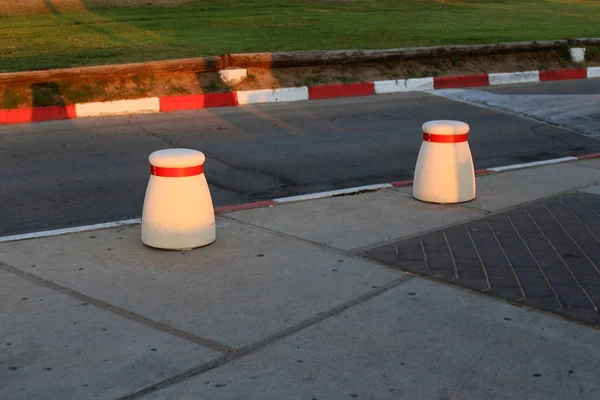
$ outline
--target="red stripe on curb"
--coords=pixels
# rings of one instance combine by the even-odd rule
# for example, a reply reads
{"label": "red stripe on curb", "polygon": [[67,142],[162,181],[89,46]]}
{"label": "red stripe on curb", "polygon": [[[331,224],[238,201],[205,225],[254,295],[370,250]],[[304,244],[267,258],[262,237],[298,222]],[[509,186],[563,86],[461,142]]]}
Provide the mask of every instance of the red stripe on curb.
{"label": "red stripe on curb", "polygon": [[279,204],[272,200],[265,200],[267,201],[262,201],[231,206],[227,206],[215,208],[215,214],[225,213],[246,210],[258,208],[269,207]]}
{"label": "red stripe on curb", "polygon": [[492,174],[494,173],[494,171],[483,169],[481,170],[475,170],[475,175],[478,176]]}
{"label": "red stripe on curb", "polygon": [[581,160],[597,158],[600,158],[600,153],[594,153],[596,154],[592,154],[580,156],[576,156],[577,159]]}
{"label": "red stripe on curb", "polygon": [[392,185],[394,187],[402,187],[409,186],[413,184],[413,180],[404,180],[406,181],[391,182],[390,185]]}
{"label": "red stripe on curb", "polygon": [[172,96],[159,98],[161,112],[200,109],[216,107],[225,107],[236,106],[238,105],[237,92],[231,92],[227,93],[204,94],[196,95]]}
{"label": "red stripe on curb", "polygon": [[462,76],[442,77],[434,77],[434,89],[444,89],[451,88],[470,87],[485,86],[489,86],[489,74],[481,74],[479,75]]}
{"label": "red stripe on curb", "polygon": [[540,81],[566,80],[575,79],[587,79],[587,69],[564,69],[562,70],[554,70],[540,71]]}
{"label": "red stripe on curb", "polygon": [[21,123],[32,122],[32,113],[33,109],[30,108],[26,109],[1,110],[0,111],[0,124],[10,124]]}
{"label": "red stripe on curb", "polygon": [[369,83],[344,84],[338,85],[330,85],[310,87],[308,88],[309,94],[309,100],[313,100],[333,98],[375,95],[375,86],[373,82]]}
{"label": "red stripe on curb", "polygon": [[22,109],[4,110],[0,110],[0,124],[9,124],[24,123],[48,121],[54,120],[75,119],[76,117],[75,107],[73,104],[68,106],[62,106],[40,107]]}

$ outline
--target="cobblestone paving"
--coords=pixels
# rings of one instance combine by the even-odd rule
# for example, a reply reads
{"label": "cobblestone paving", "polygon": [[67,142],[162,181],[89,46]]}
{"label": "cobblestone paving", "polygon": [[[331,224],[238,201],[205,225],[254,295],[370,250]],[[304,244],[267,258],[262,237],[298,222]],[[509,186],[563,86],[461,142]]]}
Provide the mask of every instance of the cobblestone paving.
{"label": "cobblestone paving", "polygon": [[540,309],[553,312],[591,324],[600,326],[600,196],[584,193],[572,193],[537,202],[471,222],[372,249],[366,252],[367,257],[407,270]]}

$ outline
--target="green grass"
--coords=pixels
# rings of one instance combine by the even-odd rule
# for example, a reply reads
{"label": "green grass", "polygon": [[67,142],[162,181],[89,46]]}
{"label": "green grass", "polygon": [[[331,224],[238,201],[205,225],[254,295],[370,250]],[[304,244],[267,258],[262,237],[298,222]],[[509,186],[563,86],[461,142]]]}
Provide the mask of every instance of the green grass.
{"label": "green grass", "polygon": [[[194,57],[237,52],[348,49],[366,49],[455,44],[491,43],[505,41],[562,39],[573,37],[600,37],[600,0],[468,0],[452,4],[427,0],[197,0],[187,5],[167,8],[157,6],[84,10],[61,13],[54,6],[43,14],[20,16],[0,15],[0,71],[4,72]],[[62,0],[47,0],[56,3]]]}

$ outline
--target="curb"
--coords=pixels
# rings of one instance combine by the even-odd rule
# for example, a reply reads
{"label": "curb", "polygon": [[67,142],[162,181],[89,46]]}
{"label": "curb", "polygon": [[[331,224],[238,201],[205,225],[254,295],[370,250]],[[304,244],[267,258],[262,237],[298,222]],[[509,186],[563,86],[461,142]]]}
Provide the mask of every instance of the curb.
{"label": "curb", "polygon": [[[230,206],[218,207],[214,209],[215,214],[223,214],[246,210],[265,208],[305,201],[372,192],[387,188],[394,188],[412,186],[413,180],[400,181],[387,183],[369,185],[302,195],[285,197]],[[29,233],[5,236],[0,237],[0,244],[4,243],[49,237],[59,236],[69,234],[93,231],[123,226],[129,226],[141,224],[140,218],[131,219],[97,224]],[[553,164],[600,158],[600,153],[594,153],[592,154],[552,159],[521,164],[516,164],[479,170],[474,171],[476,176],[481,176]]]}
{"label": "curb", "polygon": [[[386,188],[394,188],[412,186],[413,180],[400,181],[387,183],[369,185],[331,191],[319,192],[311,194],[293,196],[264,201],[243,204],[235,206],[230,206],[215,208],[215,214],[222,214],[239,211],[260,208],[271,207],[284,204],[288,204],[302,201],[322,199],[326,198],[372,192]],[[565,157],[527,163],[517,164],[478,170],[474,171],[477,177],[487,175],[495,174],[507,171],[512,171],[554,164],[600,158],[600,152],[586,155]],[[2,239],[0,237],[0,244]]]}
{"label": "curb", "polygon": [[13,124],[116,115],[124,115],[192,110],[219,107],[233,107],[248,104],[270,103],[328,99],[346,97],[367,96],[381,94],[410,92],[469,87],[480,87],[548,81],[600,78],[600,67],[589,67],[587,68],[501,73],[391,80],[360,83],[288,88],[254,90],[223,93],[144,98],[131,100],[121,100],[106,102],[94,102],[63,106],[41,107],[7,110],[0,110],[0,124]]}

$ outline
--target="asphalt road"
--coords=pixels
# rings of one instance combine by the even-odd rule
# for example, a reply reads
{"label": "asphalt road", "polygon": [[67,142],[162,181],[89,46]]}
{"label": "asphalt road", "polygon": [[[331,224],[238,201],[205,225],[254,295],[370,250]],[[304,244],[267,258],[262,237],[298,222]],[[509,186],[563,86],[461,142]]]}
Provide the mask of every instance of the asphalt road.
{"label": "asphalt road", "polygon": [[464,101],[470,104],[498,109],[532,118],[566,128],[593,137],[600,137],[600,80],[574,80],[576,81],[498,87],[492,88],[447,90],[433,92],[438,95],[455,100]]}
{"label": "asphalt road", "polygon": [[[5,126],[0,126],[0,236],[139,217],[149,172],[147,157],[152,151],[172,147],[187,147],[202,150],[207,155],[206,172],[215,205],[219,206],[397,180],[411,179],[421,141],[421,124],[432,119],[460,119],[470,124],[471,132],[469,141],[477,169],[600,151],[600,142],[591,136],[600,119],[598,102],[577,107],[586,121],[578,120],[577,133],[569,129],[569,120],[561,127],[545,123],[543,116],[522,117],[518,110],[499,111],[492,105],[468,104],[468,99],[454,100],[426,93],[414,93],[280,104],[272,104],[183,112]],[[487,93],[529,99],[524,104],[531,109],[547,107],[536,94],[562,95],[571,99],[589,96],[593,101],[600,91],[600,80],[523,85],[518,87],[486,89]],[[578,110],[572,110],[570,116],[576,120]],[[552,107],[560,109],[560,101]]]}

